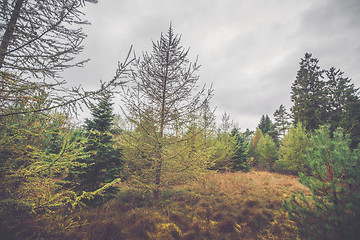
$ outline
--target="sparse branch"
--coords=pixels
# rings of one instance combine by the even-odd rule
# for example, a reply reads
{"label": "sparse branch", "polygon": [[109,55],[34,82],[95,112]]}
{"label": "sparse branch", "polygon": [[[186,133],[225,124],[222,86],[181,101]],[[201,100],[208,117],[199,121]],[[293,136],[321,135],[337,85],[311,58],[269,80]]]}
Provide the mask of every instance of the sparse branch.
{"label": "sparse branch", "polygon": [[[69,89],[57,88],[64,84],[64,82],[59,82],[54,84],[40,83],[36,84],[36,83],[29,84],[28,82],[19,79],[14,76],[1,72],[1,81],[7,81],[8,83],[7,89],[5,89],[6,95],[3,92],[0,96],[0,100],[3,104],[7,104],[8,106],[12,106],[14,101],[18,101],[19,99],[18,93],[30,94],[34,91],[40,89],[48,90],[50,92],[55,91],[55,94],[63,93],[66,95],[61,95],[53,96],[50,100],[50,104],[40,107],[36,109],[32,108],[25,108],[21,110],[12,110],[4,111],[0,111],[0,118],[3,117],[22,114],[32,113],[36,113],[58,109],[62,109],[66,107],[72,111],[69,112],[76,112],[77,107],[81,107],[82,102],[87,105],[91,104],[91,100],[97,99],[102,92],[114,92],[116,87],[125,83],[124,80],[128,72],[128,66],[133,61],[130,57],[131,47],[123,63],[118,62],[118,67],[114,76],[109,82],[101,82],[101,85],[99,89],[94,91],[86,91],[80,86]],[[11,84],[6,78],[12,78]],[[24,81],[24,84],[18,84]]]}

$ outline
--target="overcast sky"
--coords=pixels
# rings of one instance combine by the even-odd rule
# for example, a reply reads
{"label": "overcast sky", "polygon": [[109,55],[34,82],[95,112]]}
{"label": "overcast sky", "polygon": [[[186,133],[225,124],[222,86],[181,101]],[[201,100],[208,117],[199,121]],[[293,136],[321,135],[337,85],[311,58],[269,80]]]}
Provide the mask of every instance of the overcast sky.
{"label": "overcast sky", "polygon": [[[193,0],[99,0],[99,4],[88,4],[85,8],[86,18],[92,25],[85,27],[85,32],[88,36],[84,43],[85,50],[78,58],[91,58],[84,68],[67,70],[63,76],[71,85],[81,84],[88,89],[97,87],[100,80],[107,81],[114,75],[118,61],[123,61],[132,44],[137,55],[152,50],[152,41],[158,41],[161,32],[166,33],[171,21],[175,32],[182,35],[181,45],[190,49],[189,57],[192,62],[199,55],[199,64],[201,64],[199,84],[213,84],[214,94],[211,105],[216,108],[217,121],[221,121],[221,115],[226,111],[242,130],[248,128],[254,131],[263,113],[272,117],[274,111],[282,104],[288,109],[292,106],[290,98],[291,85],[294,81],[299,67],[300,60],[308,51],[318,58],[320,67],[327,69],[333,66],[345,72],[345,76],[351,78],[356,87],[360,87],[360,0]],[[114,111],[120,111],[117,106]]]}

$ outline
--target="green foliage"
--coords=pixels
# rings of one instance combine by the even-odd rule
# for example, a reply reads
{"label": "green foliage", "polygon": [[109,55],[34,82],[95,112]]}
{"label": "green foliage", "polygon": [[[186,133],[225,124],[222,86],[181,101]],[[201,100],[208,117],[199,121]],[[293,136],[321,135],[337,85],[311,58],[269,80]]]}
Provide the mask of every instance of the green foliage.
{"label": "green foliage", "polygon": [[245,172],[250,171],[251,167],[250,162],[250,157],[248,153],[249,149],[249,145],[244,134],[239,132],[238,128],[233,128],[231,133],[226,132],[221,130],[218,131],[216,140],[214,144],[214,149],[210,157],[214,163],[210,170],[231,171],[243,171]]}
{"label": "green foliage", "polygon": [[248,145],[245,138],[240,134],[237,128],[234,128],[231,133],[231,135],[233,139],[233,146],[234,144],[233,153],[231,159],[231,168],[234,170],[240,170],[246,172],[250,171],[251,166],[250,165],[248,153]]}
{"label": "green foliage", "polygon": [[264,135],[268,133],[270,130],[271,132],[272,124],[272,123],[268,115],[264,116],[263,114],[258,125],[258,127],[262,132]]}
{"label": "green foliage", "polygon": [[272,170],[275,162],[278,156],[278,152],[276,144],[273,140],[269,135],[266,135],[259,139],[256,149],[257,154],[258,158],[257,160],[257,164],[259,167],[268,169]]}
{"label": "green foliage", "polygon": [[113,136],[110,132],[113,122],[114,116],[112,112],[112,105],[110,96],[108,95],[100,99],[97,106],[93,107],[92,110],[93,120],[86,119],[86,130],[87,137],[84,151],[88,154],[86,157],[77,159],[77,165],[73,167],[65,181],[69,181],[75,184],[75,189],[80,192],[83,191],[95,191],[106,183],[112,182],[119,177],[120,170],[123,168],[123,157],[120,149],[116,149],[114,146]]}
{"label": "green foliage", "polygon": [[[182,134],[178,133],[173,135],[168,135],[163,140],[163,147],[164,161],[162,165],[162,180],[161,189],[166,189],[175,184],[183,183],[200,176],[206,173],[212,162],[212,157],[214,149],[212,136],[208,135],[204,143],[204,133],[200,127],[201,125],[194,121]],[[126,164],[125,174],[126,178],[145,193],[152,193],[159,187],[154,184],[156,175],[157,141],[153,134],[157,129],[151,118],[143,118],[142,125],[131,131],[125,131],[123,134],[123,139],[121,143],[123,147]],[[151,115],[151,110],[146,113]]]}
{"label": "green foliage", "polygon": [[204,133],[197,123],[194,123],[189,126],[186,132],[182,137],[167,139],[167,141],[176,142],[176,144],[168,144],[164,150],[167,156],[167,161],[163,164],[164,179],[163,177],[164,186],[174,185],[180,183],[184,183],[202,176],[207,172],[212,163],[210,156],[213,154],[213,145],[204,145]]}
{"label": "green foliage", "polygon": [[111,95],[107,94],[105,94],[99,101],[97,105],[93,106],[91,110],[92,118],[93,119],[86,119],[85,122],[85,126],[87,130],[88,131],[92,131],[90,130],[101,132],[106,132],[110,131],[113,124],[114,119],[115,115],[113,113],[111,98]]}
{"label": "green foliage", "polygon": [[281,104],[279,108],[279,109],[276,110],[273,115],[274,117],[274,127],[281,137],[283,137],[287,134],[286,133],[290,127],[289,117],[290,119],[290,117],[286,110],[285,106]]}
{"label": "green foliage", "polygon": [[326,117],[326,109],[324,108],[324,104],[326,100],[323,90],[325,85],[322,79],[322,71],[318,65],[319,60],[312,57],[312,54],[306,53],[304,58],[301,59],[300,65],[300,69],[297,73],[296,78],[291,88],[291,99],[294,105],[291,109],[294,119],[295,124],[299,122],[302,122],[307,130],[313,130],[317,129],[320,125],[325,123]]}
{"label": "green foliage", "polygon": [[360,110],[359,112],[360,106],[360,98],[357,96],[351,96],[347,99],[347,103],[344,107],[345,113],[344,111],[342,115],[343,117],[341,124],[340,125],[350,134],[351,142],[350,147],[353,149],[357,148],[358,144],[360,144]]}
{"label": "green foliage", "polygon": [[[133,62],[130,84],[122,98],[128,111],[125,113],[128,120],[137,133],[133,134],[129,131],[128,149],[133,150],[128,155],[137,155],[150,156],[146,160],[147,169],[142,170],[149,182],[142,182],[154,191],[154,200],[158,199],[162,188],[167,184],[168,176],[178,172],[197,174],[198,166],[206,165],[206,154],[202,156],[198,153],[203,152],[203,148],[196,148],[194,153],[194,146],[204,146],[204,142],[211,127],[211,114],[203,115],[204,125],[202,130],[197,122],[193,128],[193,121],[197,120],[201,110],[208,102],[212,94],[212,89],[206,90],[204,85],[200,90],[197,86],[199,66],[195,60],[194,64],[188,60],[188,52],[180,44],[181,37],[173,32],[171,25],[166,34],[161,34],[159,41],[153,42],[153,48],[151,53],[144,52],[140,58]],[[146,136],[149,142],[143,146],[138,144],[142,141],[139,137]],[[191,143],[186,147],[184,142],[194,139],[195,144]],[[202,140],[192,135],[197,134],[202,135]],[[128,159],[135,162],[141,159]]]}
{"label": "green foliage", "polygon": [[[66,115],[52,113],[42,114],[28,113],[30,114],[13,115],[0,118],[0,132],[1,136],[0,147],[1,160],[0,167],[0,225],[8,230],[1,229],[0,231],[16,231],[16,234],[20,239],[23,233],[30,238],[38,238],[36,234],[40,234],[40,230],[33,233],[29,232],[30,224],[36,224],[40,218],[55,222],[64,220],[63,217],[71,220],[71,216],[66,216],[67,204],[78,206],[75,202],[77,195],[73,191],[64,189],[58,184],[60,179],[64,177],[72,166],[74,160],[83,156],[83,142],[77,138],[77,133],[72,127]],[[73,223],[64,221],[62,228],[69,227]],[[56,220],[54,220],[54,213],[56,212]]]}
{"label": "green foliage", "polygon": [[216,141],[215,140],[213,155],[212,153],[211,158],[214,162],[214,165],[210,168],[213,170],[227,171],[231,168],[230,164],[233,150],[233,142],[229,133],[220,131],[218,131]]}
{"label": "green foliage", "polygon": [[359,227],[360,223],[360,190],[359,186],[360,166],[360,149],[352,150],[349,148],[350,140],[348,136],[343,134],[342,129],[337,129],[333,134],[333,138],[330,137],[330,132],[329,128],[325,126],[321,126],[313,136],[314,148],[309,148],[305,158],[311,169],[311,176],[300,173],[300,182],[309,188],[312,193],[310,196],[301,193],[300,196],[293,195],[292,198],[284,202],[284,207],[288,212],[290,218],[297,222],[300,233],[304,238],[313,239],[357,239],[360,233]]}
{"label": "green foliage", "polygon": [[294,104],[292,111],[295,123],[302,122],[306,129],[313,131],[323,124],[328,124],[332,133],[337,127],[341,127],[351,135],[351,148],[355,149],[360,142],[360,114],[358,110],[360,106],[359,89],[354,86],[349,78],[344,77],[344,73],[338,70],[333,67],[328,70],[321,70],[318,65],[319,59],[313,58],[311,54],[307,53],[301,61],[299,70],[295,81],[292,86],[291,98]]}
{"label": "green foliage", "polygon": [[272,122],[268,115],[264,116],[263,114],[258,125],[258,129],[260,129],[261,130],[263,135],[267,135],[271,136],[271,137],[276,144],[278,144],[278,137],[279,133],[278,132],[275,128],[275,126]]}
{"label": "green foliage", "polygon": [[276,169],[280,171],[288,172],[293,174],[297,174],[298,172],[309,173],[309,166],[305,160],[304,154],[306,153],[306,149],[312,146],[310,138],[306,130],[301,123],[296,124],[298,125],[292,127],[284,138],[281,145],[279,152],[279,158],[276,162]]}
{"label": "green foliage", "polygon": [[252,159],[254,165],[257,165],[258,161],[260,158],[260,156],[258,154],[257,147],[260,139],[263,138],[263,134],[261,130],[258,128],[257,128],[251,139],[251,141],[249,149],[249,154]]}

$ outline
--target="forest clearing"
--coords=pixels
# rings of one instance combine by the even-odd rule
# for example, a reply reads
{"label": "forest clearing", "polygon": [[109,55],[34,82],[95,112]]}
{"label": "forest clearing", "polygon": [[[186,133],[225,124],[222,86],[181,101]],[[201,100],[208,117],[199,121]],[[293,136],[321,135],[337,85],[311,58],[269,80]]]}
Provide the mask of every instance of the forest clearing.
{"label": "forest clearing", "polygon": [[252,171],[247,173],[240,172],[230,173],[209,173],[198,179],[188,184],[175,186],[170,190],[165,191],[160,201],[154,204],[149,196],[125,185],[121,185],[118,197],[109,201],[103,205],[95,208],[87,208],[64,215],[56,211],[44,214],[40,214],[34,218],[23,218],[19,221],[6,223],[2,229],[2,236],[6,236],[4,230],[15,239],[27,239],[30,235],[32,239],[42,238],[49,239],[202,239],[299,239],[296,224],[290,220],[282,207],[283,200],[289,198],[291,194],[302,191],[309,195],[308,189],[299,183],[297,177],[264,171]]}

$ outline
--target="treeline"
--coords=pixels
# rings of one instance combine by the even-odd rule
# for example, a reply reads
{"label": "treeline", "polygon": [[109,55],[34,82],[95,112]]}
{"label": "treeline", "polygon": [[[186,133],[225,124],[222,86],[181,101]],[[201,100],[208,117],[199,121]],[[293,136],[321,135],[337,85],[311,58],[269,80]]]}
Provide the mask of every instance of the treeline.
{"label": "treeline", "polygon": [[307,196],[302,193],[298,195],[294,194],[289,200],[285,201],[283,206],[289,212],[289,217],[297,223],[301,237],[309,239],[356,239],[359,233],[358,229],[360,212],[359,204],[360,200],[359,182],[360,160],[359,129],[360,119],[359,112],[360,106],[359,91],[341,71],[334,68],[322,71],[318,65],[319,60],[307,53],[300,63],[300,69],[292,86],[291,97],[294,104],[291,110],[291,114],[287,113],[285,108],[282,104],[274,113],[274,124],[267,115],[263,115],[257,129],[251,139],[249,151],[254,166],[269,170],[290,174],[299,174],[301,183],[308,187],[312,191],[312,196]]}

